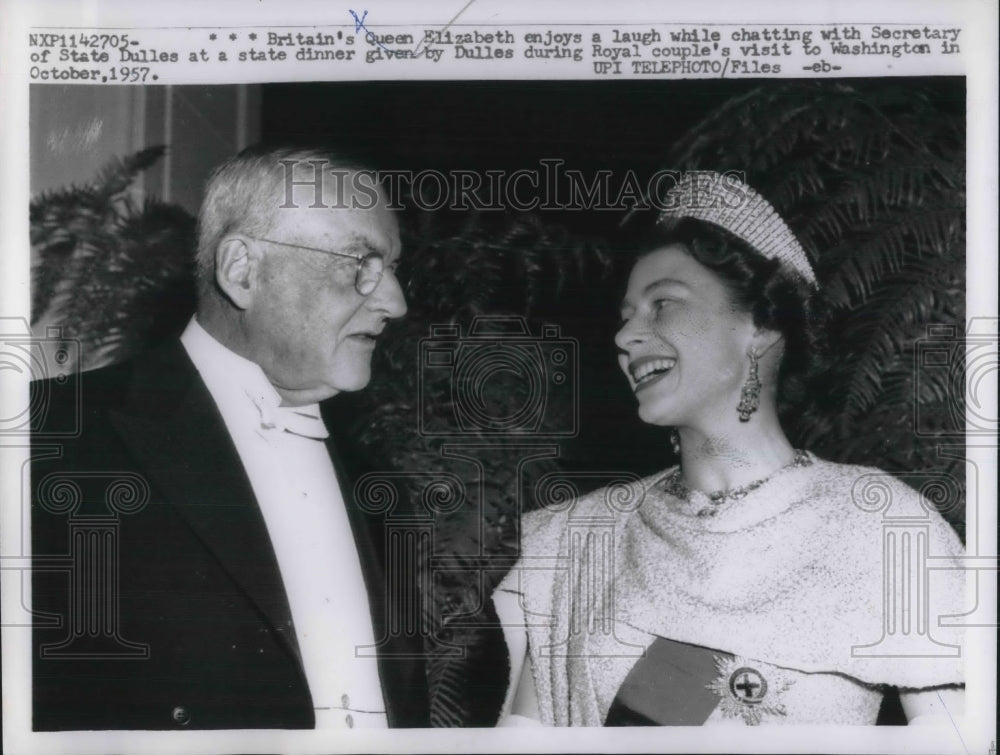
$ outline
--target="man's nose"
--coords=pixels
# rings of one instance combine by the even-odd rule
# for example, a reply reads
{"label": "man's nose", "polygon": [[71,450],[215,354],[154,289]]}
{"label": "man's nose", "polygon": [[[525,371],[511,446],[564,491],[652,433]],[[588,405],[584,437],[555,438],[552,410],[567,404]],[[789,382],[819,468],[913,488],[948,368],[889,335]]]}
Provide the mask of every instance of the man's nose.
{"label": "man's nose", "polygon": [[394,272],[386,270],[383,274],[379,284],[369,297],[369,306],[383,312],[390,318],[399,318],[405,315],[408,309],[401,285]]}

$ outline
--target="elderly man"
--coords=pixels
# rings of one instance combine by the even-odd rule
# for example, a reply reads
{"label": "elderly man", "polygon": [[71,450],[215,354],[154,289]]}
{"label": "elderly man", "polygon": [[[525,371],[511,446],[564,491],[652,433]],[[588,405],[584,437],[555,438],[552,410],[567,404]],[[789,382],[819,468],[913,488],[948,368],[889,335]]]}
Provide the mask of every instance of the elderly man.
{"label": "elderly man", "polygon": [[[35,386],[43,408],[34,425],[32,533],[34,558],[34,729],[107,729],[380,727],[427,725],[428,707],[420,637],[396,631],[402,594],[411,594],[417,575],[390,572],[380,521],[354,503],[346,456],[334,449],[338,428],[326,428],[319,401],[368,385],[373,349],[387,322],[404,314],[407,306],[394,272],[401,252],[398,226],[382,191],[365,170],[322,151],[249,149],[229,160],[212,174],[199,216],[198,309],[179,341],[127,363],[84,374],[67,384]],[[58,424],[80,409],[80,433],[45,453],[46,424]]]}

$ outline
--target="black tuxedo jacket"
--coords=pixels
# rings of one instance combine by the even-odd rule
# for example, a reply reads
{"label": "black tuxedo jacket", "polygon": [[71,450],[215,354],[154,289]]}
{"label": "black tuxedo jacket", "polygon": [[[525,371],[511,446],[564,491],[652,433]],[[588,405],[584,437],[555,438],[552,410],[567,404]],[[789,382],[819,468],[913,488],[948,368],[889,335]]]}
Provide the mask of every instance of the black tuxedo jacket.
{"label": "black tuxedo jacket", "polygon": [[[316,721],[276,558],[251,486],[218,409],[182,346],[176,342],[136,361],[89,372],[61,384],[51,381],[33,385],[32,504],[33,582],[33,729],[38,730],[215,728],[312,728]],[[382,521],[353,505],[351,480],[363,471],[355,454],[328,446],[342,484],[370,600],[389,726],[428,726],[429,706],[421,636],[399,632],[398,602],[414,593],[415,573],[387,574]],[[74,437],[50,435],[49,430],[76,426]]]}

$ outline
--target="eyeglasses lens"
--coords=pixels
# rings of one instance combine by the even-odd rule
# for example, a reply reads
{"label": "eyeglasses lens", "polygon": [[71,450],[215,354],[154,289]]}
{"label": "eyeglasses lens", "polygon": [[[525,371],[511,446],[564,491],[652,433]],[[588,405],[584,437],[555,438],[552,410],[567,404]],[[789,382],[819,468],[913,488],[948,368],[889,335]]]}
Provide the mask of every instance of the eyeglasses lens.
{"label": "eyeglasses lens", "polygon": [[381,255],[375,254],[369,254],[361,260],[357,271],[356,284],[356,288],[359,294],[366,296],[372,293],[378,285],[383,274],[384,268],[384,261]]}

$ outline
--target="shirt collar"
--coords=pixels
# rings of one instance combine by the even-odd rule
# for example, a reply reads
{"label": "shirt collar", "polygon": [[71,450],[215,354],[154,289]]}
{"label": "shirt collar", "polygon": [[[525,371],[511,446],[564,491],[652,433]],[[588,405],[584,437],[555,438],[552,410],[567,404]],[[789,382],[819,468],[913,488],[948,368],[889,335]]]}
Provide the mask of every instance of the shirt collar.
{"label": "shirt collar", "polygon": [[263,430],[288,430],[297,434],[321,439],[329,436],[322,421],[318,403],[303,406],[281,407],[281,398],[258,364],[235,353],[212,336],[192,317],[181,337],[182,343],[213,396],[222,409],[223,402],[245,416],[253,408],[255,420]]}

